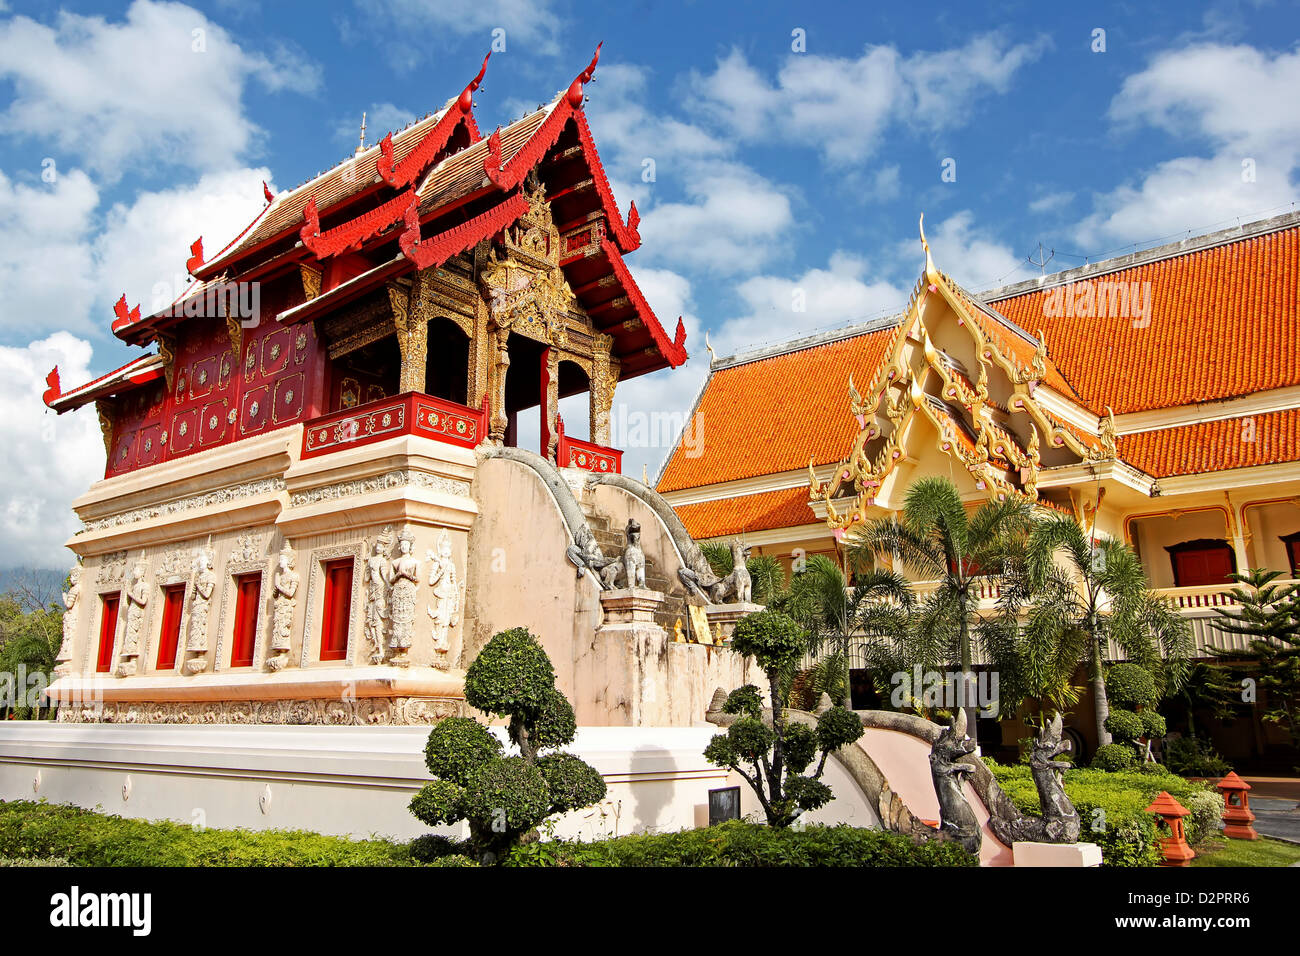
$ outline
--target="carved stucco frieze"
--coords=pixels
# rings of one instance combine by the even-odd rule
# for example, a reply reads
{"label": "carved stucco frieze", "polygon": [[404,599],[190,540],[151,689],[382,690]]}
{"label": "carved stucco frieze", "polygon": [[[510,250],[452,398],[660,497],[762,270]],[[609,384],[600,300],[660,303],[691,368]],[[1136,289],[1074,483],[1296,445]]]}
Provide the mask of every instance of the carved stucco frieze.
{"label": "carved stucco frieze", "polygon": [[398,469],[367,478],[331,484],[293,493],[290,497],[290,506],[295,508],[341,498],[367,494],[382,490],[406,486],[420,487],[455,495],[468,496],[470,492],[470,483],[414,470]]}
{"label": "carved stucco frieze", "polygon": [[223,504],[258,495],[284,491],[285,483],[282,478],[267,478],[243,483],[212,491],[151,506],[129,510],[113,515],[85,522],[82,532],[91,532],[129,525],[141,521],[170,516],[213,505]]}

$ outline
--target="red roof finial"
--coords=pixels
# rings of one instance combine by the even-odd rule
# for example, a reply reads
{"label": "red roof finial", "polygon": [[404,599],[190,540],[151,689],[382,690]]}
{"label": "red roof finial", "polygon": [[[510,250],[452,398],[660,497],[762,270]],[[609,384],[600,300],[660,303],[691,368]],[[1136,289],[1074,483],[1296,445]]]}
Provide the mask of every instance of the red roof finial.
{"label": "red roof finial", "polygon": [[118,319],[111,325],[115,332],[125,326],[140,320],[140,304],[128,310],[125,293],[114,305],[114,312]]}
{"label": "red roof finial", "polygon": [[502,188],[506,188],[503,183],[501,156],[500,129],[499,125],[490,136],[487,143],[487,155],[483,164],[485,175],[494,183]]}
{"label": "red roof finial", "polygon": [[202,266],[204,259],[202,241],[201,235],[190,247],[191,255],[186,264],[187,271],[192,274]]}
{"label": "red roof finial", "polygon": [[597,46],[591,61],[585,70],[575,78],[567,93],[567,99],[571,108],[576,109],[581,108],[583,101],[583,88],[585,84],[591,81],[599,59],[600,51],[603,40]]}
{"label": "red roof finial", "polygon": [[47,388],[43,394],[43,400],[47,407],[52,407],[52,403],[61,395],[61,388],[60,384],[58,366],[56,365],[48,374],[46,378]]}
{"label": "red roof finial", "polygon": [[468,85],[462,93],[458,100],[458,106],[461,112],[468,113],[471,109],[473,105],[473,94],[478,88],[485,74],[488,61],[491,55],[491,50],[485,56],[479,72],[476,76]]}
{"label": "red roof finial", "polygon": [[269,187],[265,181],[262,181],[265,201],[269,204],[274,201],[274,194],[270,191]]}
{"label": "red roof finial", "polygon": [[304,208],[303,214],[304,218],[304,224],[300,230],[300,237],[305,245],[312,239],[319,235],[320,229],[319,215],[314,195],[312,196]]}

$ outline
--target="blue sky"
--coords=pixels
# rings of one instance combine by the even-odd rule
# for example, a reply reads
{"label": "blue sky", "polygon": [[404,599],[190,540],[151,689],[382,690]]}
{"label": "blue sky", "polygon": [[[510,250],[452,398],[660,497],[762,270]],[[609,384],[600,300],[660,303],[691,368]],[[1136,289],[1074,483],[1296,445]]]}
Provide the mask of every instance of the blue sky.
{"label": "blue sky", "polygon": [[[648,436],[624,432],[628,471],[654,470],[707,370],[704,331],[720,355],[892,312],[903,306],[922,263],[915,227],[922,210],[939,265],[975,291],[1037,274],[1025,257],[1055,249],[1051,270],[1294,208],[1300,153],[1300,12],[1294,4],[748,4],[738,10],[707,3],[586,4],[531,0],[366,0],[335,4],[26,3],[0,0],[0,429],[19,466],[0,481],[0,528],[16,561],[61,562],[58,545],[73,526],[68,505],[103,469],[97,426],[90,412],[51,421],[38,402],[42,376],[57,360],[68,385],[124,362],[133,352],[108,335],[112,304],[121,293],[147,306],[179,284],[189,241],[202,233],[209,251],[225,243],[262,205],[260,181],[285,190],[345,157],[356,143],[360,113],[369,113],[367,141],[440,105],[464,86],[501,29],[505,39],[475,100],[484,131],[545,101],[585,66],[597,41],[605,41],[587,111],[621,206],[637,199],[645,245],[628,261],[667,328],[684,315],[694,358],[685,368],[630,382],[618,392],[622,416],[658,412]],[[565,422],[586,422],[580,403],[568,403]]]}

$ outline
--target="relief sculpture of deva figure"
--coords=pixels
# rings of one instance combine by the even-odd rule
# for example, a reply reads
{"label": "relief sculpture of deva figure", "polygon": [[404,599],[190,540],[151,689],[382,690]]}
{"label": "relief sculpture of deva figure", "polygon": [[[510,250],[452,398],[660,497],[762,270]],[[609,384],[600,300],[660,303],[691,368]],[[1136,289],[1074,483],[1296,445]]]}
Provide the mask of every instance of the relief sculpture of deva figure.
{"label": "relief sculpture of deva figure", "polygon": [[385,652],[384,635],[388,615],[387,592],[391,582],[389,555],[391,544],[391,530],[385,529],[375,540],[371,556],[367,559],[365,577],[366,594],[365,617],[365,634],[372,647],[371,663],[378,664],[383,662]]}
{"label": "relief sculpture of deva figure", "polygon": [[267,662],[268,669],[274,671],[282,669],[287,664],[299,578],[294,568],[295,553],[286,542],[279,556],[278,569],[274,578],[274,593],[271,649],[272,655]]}
{"label": "relief sculpture of deva figure", "polygon": [[433,622],[432,634],[435,653],[434,666],[444,670],[448,668],[449,635],[450,629],[459,623],[460,597],[457,570],[453,560],[451,542],[445,530],[440,533],[437,543],[437,553],[430,551],[426,554],[432,564],[430,573],[429,584],[432,589],[432,596],[427,613]]}
{"label": "relief sculpture of deva figure", "polygon": [[142,555],[131,573],[126,593],[127,607],[126,628],[119,672],[121,676],[131,676],[137,673],[140,641],[145,610],[149,597],[148,568]]}
{"label": "relief sculpture of deva figure", "polygon": [[69,589],[61,595],[66,610],[62,619],[62,629],[63,637],[56,658],[55,677],[61,677],[70,672],[77,615],[77,606],[80,594],[80,580],[82,568],[78,562],[70,571]]}
{"label": "relief sculpture of deva figure", "polygon": [[416,597],[419,581],[419,561],[412,553],[414,538],[409,529],[403,529],[398,538],[397,553],[391,562],[390,577],[392,582],[389,597],[390,638],[391,662],[404,667],[409,663],[407,655],[412,642],[415,615]]}
{"label": "relief sculpture of deva figure", "polygon": [[209,606],[215,589],[216,579],[212,570],[213,554],[207,550],[199,550],[194,563],[194,575],[190,600],[189,636],[187,650],[194,655],[185,664],[186,673],[194,674],[206,670],[208,645],[207,640]]}

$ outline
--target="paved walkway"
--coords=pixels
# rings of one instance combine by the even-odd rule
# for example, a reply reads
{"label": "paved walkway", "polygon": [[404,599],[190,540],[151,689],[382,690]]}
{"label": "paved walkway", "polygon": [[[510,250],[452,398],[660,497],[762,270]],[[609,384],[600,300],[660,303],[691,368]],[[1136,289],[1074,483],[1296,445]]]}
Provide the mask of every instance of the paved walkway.
{"label": "paved walkway", "polygon": [[1253,791],[1250,796],[1250,805],[1257,818],[1253,826],[1260,834],[1300,843],[1300,808],[1295,800],[1264,797],[1256,797]]}
{"label": "paved walkway", "polygon": [[1296,803],[1300,803],[1300,777],[1292,776],[1247,776],[1243,778],[1252,788],[1250,795],[1252,802],[1258,797],[1290,799]]}

